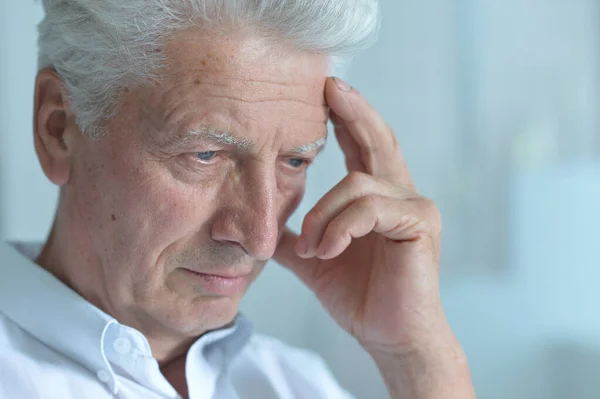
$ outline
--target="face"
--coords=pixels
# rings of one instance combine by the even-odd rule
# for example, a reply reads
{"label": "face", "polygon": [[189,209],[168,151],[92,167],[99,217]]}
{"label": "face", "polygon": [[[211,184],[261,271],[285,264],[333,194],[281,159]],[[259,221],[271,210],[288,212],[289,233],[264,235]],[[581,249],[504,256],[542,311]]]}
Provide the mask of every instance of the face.
{"label": "face", "polygon": [[191,28],[173,35],[163,51],[169,61],[158,82],[124,91],[118,113],[108,124],[107,135],[100,140],[91,140],[82,135],[74,158],[71,176],[65,191],[73,217],[78,220],[77,243],[91,255],[87,260],[98,270],[91,295],[116,317],[148,332],[153,329],[190,336],[227,324],[236,314],[241,297],[274,252],[283,226],[299,202],[304,192],[307,167],[315,157],[326,135],[327,112],[323,92],[328,66],[326,57],[296,51],[282,45],[274,46],[261,39],[214,37]]}

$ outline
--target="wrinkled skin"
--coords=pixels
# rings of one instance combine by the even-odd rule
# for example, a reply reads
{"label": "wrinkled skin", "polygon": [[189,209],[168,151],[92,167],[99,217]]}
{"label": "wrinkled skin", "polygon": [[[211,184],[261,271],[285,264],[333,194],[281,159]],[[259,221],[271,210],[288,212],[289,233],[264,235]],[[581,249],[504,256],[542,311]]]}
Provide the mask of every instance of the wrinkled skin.
{"label": "wrinkled skin", "polygon": [[[261,39],[208,38],[196,29],[180,32],[171,37],[164,51],[168,64],[156,84],[124,90],[118,114],[109,121],[106,135],[100,140],[92,140],[81,134],[68,114],[64,141],[68,144],[67,177],[61,180],[47,172],[62,188],[58,215],[51,238],[40,258],[40,263],[51,269],[77,291],[123,323],[139,329],[147,336],[157,359],[168,360],[181,342],[190,341],[209,330],[221,327],[233,319],[244,291],[273,255],[284,224],[301,199],[304,192],[307,165],[317,156],[317,148],[300,155],[289,151],[299,146],[311,144],[325,137],[327,114],[323,92],[328,67],[326,57],[298,52],[282,46],[274,47]],[[186,269],[208,274],[225,272],[244,275],[244,288],[231,295],[216,295],[194,279]],[[186,137],[187,131],[208,127],[229,133],[246,142],[247,146],[227,145],[198,135]]]}
{"label": "wrinkled skin", "polygon": [[[160,78],[151,85],[123,89],[118,114],[107,122],[107,135],[100,141],[91,140],[79,132],[56,75],[46,69],[38,75],[36,95],[36,147],[43,169],[51,180],[62,187],[56,223],[38,262],[100,308],[146,335],[164,373],[185,398],[185,355],[190,344],[204,332],[227,325],[236,314],[241,297],[270,257],[289,268],[311,288],[329,314],[373,356],[393,398],[473,398],[466,360],[445,318],[439,293],[439,257],[442,224],[436,205],[416,192],[394,132],[357,91],[328,76],[328,59],[254,37],[215,36],[191,28],[172,35],[164,51],[168,63]],[[299,236],[284,227],[303,195],[307,166],[317,154],[325,135],[328,115],[334,123],[336,137],[345,155],[349,174],[307,213]],[[237,275],[241,282],[233,292],[220,291],[196,273]],[[219,134],[206,135],[206,128],[230,134],[225,139]]]}

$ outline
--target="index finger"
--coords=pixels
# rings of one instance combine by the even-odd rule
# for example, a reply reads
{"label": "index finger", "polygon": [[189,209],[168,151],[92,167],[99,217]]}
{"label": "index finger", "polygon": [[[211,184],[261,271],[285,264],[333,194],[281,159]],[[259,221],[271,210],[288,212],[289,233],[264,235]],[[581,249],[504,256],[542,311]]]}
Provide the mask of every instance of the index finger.
{"label": "index finger", "polygon": [[[414,185],[395,134],[391,128],[383,119],[370,105],[359,92],[349,86],[339,78],[328,78],[325,87],[325,94],[326,100],[333,114],[331,118],[335,128],[335,133],[342,149],[347,157],[356,157],[355,148],[359,148],[360,163],[365,167],[365,172],[374,176],[413,187]],[[357,145],[352,145],[353,141]]]}

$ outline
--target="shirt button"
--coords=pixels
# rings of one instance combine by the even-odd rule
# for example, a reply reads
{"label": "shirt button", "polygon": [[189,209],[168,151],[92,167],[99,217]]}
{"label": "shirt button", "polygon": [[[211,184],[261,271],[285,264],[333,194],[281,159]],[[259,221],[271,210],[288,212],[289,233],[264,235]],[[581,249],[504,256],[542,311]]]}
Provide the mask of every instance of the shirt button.
{"label": "shirt button", "polygon": [[118,353],[122,355],[125,355],[129,353],[131,349],[131,343],[129,339],[121,337],[123,338],[121,338],[116,339],[113,343],[113,349]]}
{"label": "shirt button", "polygon": [[103,383],[108,383],[110,380],[110,376],[107,372],[103,370],[99,370],[97,373],[97,378]]}

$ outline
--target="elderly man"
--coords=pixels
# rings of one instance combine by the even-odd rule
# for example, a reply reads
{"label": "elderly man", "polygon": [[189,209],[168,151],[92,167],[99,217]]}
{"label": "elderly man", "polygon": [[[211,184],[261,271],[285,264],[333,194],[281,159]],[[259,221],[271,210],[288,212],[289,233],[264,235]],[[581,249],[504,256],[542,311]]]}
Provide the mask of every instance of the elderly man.
{"label": "elderly man", "polygon": [[[238,302],[271,257],[294,272],[314,293],[335,321],[358,341],[374,359],[393,399],[466,399],[474,397],[465,356],[444,315],[439,292],[440,217],[433,203],[418,194],[407,170],[395,134],[358,93],[339,78],[331,78],[332,68],[370,41],[377,26],[377,0],[43,0],[46,15],[40,26],[40,67],[35,86],[34,119],[35,148],[45,175],[60,188],[59,210],[45,246],[4,245],[0,252],[0,398],[348,398],[318,358],[270,338],[251,334],[249,322],[238,314]],[[348,175],[307,213],[299,236],[284,227],[303,195],[307,168],[323,146],[329,118],[346,157]]]}

